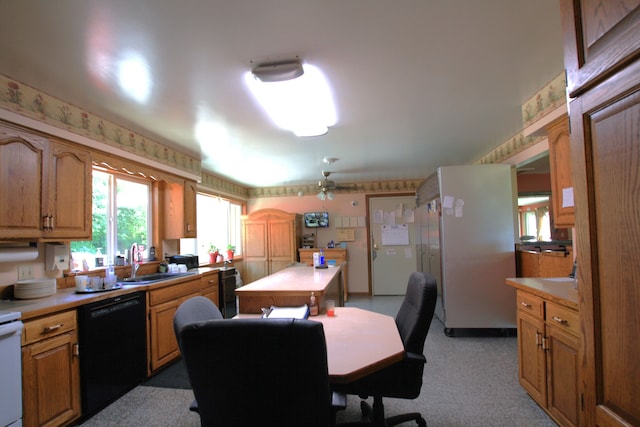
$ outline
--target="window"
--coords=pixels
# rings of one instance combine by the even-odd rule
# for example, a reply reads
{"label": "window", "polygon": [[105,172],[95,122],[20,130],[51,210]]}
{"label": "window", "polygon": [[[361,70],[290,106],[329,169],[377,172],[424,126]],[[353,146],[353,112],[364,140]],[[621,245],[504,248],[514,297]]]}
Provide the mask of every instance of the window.
{"label": "window", "polygon": [[242,204],[206,194],[199,193],[197,196],[197,227],[198,231],[197,248],[197,253],[201,263],[207,263],[209,259],[208,250],[212,244],[219,249],[221,255],[226,256],[227,245],[231,245],[235,247],[235,256],[242,254],[241,241],[241,226]]}
{"label": "window", "polygon": [[530,197],[519,197],[518,202],[520,214],[519,216],[521,235],[521,240],[531,240],[546,241],[551,240],[551,235],[549,211],[549,196],[532,196]]}
{"label": "window", "polygon": [[150,200],[151,190],[151,184],[143,180],[110,173],[95,169],[92,173],[93,183],[92,209],[93,217],[92,241],[75,241],[71,243],[71,250],[74,263],[74,269],[79,269],[88,268],[100,267],[114,261],[115,256],[127,257],[132,243],[136,242],[143,257],[147,258],[148,245],[151,240]]}

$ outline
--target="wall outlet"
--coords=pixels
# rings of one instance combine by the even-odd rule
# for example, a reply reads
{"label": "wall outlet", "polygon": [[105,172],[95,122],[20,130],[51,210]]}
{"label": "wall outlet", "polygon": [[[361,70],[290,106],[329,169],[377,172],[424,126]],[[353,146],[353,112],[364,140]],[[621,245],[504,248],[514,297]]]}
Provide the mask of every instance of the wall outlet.
{"label": "wall outlet", "polygon": [[18,280],[24,280],[33,279],[33,270],[31,265],[19,265],[18,268]]}

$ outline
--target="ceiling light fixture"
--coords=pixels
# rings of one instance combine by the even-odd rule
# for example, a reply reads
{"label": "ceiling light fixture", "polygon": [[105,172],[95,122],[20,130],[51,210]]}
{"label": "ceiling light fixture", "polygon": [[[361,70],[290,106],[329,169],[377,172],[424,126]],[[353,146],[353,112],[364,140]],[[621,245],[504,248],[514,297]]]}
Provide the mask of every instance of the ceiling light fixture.
{"label": "ceiling light fixture", "polygon": [[299,61],[290,61],[271,64],[265,64],[255,67],[252,71],[245,74],[245,82],[256,98],[277,126],[291,131],[298,136],[317,136],[325,134],[330,126],[334,125],[337,120],[332,94],[326,79],[318,68],[309,64],[303,64]]}

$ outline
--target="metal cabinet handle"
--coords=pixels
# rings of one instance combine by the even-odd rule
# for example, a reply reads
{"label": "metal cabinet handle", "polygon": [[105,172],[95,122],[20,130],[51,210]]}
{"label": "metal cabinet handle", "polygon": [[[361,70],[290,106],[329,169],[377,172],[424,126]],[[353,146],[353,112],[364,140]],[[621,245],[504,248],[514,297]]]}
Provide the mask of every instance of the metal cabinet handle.
{"label": "metal cabinet handle", "polygon": [[553,316],[552,319],[557,322],[564,325],[568,324],[568,321],[559,317],[555,316]]}
{"label": "metal cabinet handle", "polygon": [[524,302],[520,302],[520,306],[521,305],[527,308],[531,308],[532,306],[532,305],[527,303],[523,301]]}
{"label": "metal cabinet handle", "polygon": [[56,330],[61,328],[64,325],[62,324],[59,324],[55,325],[44,327],[43,331],[44,333],[48,333]]}

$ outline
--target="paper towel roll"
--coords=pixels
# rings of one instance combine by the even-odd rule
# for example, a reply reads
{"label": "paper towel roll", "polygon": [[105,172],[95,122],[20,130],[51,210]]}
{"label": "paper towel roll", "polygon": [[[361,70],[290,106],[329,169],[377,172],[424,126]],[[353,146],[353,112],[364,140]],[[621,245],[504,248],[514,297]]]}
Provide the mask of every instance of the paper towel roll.
{"label": "paper towel roll", "polygon": [[0,262],[4,263],[9,262],[17,262],[32,261],[37,259],[39,254],[37,247],[28,247],[0,247]]}

